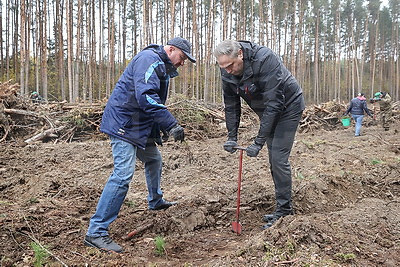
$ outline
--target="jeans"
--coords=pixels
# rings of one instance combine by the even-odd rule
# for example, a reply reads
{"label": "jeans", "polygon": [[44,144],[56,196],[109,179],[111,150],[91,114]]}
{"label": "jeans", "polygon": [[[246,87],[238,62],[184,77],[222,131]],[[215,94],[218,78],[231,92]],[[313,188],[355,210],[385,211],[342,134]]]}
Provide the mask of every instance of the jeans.
{"label": "jeans", "polygon": [[364,115],[354,115],[352,114],[353,119],[354,119],[356,124],[355,127],[355,136],[359,136],[360,134],[361,129],[362,125],[362,122]]}
{"label": "jeans", "polygon": [[270,168],[275,188],[276,208],[275,213],[279,216],[288,215],[292,213],[292,205],[291,201],[292,195],[292,186],[291,167],[289,162],[289,158],[294,141],[296,131],[302,115],[302,111],[298,112],[291,112],[282,115],[277,124],[273,133],[273,135],[267,138],[267,142],[269,158]]}
{"label": "jeans", "polygon": [[157,146],[146,146],[145,150],[139,149],[133,145],[117,138],[110,136],[114,163],[114,168],[105,186],[98,202],[95,214],[91,217],[87,234],[89,236],[96,237],[108,235],[108,227],[117,217],[129,188],[129,184],[135,171],[136,157],[144,163],[146,181],[148,192],[148,206],[150,209],[155,207],[164,202],[162,198],[163,194],[160,187],[160,183],[162,170],[162,158]]}

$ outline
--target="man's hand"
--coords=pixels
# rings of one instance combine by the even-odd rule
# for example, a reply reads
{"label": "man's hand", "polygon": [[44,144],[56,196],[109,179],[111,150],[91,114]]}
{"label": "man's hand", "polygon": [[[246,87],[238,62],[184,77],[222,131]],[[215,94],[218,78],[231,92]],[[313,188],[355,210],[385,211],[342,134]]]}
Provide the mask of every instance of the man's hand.
{"label": "man's hand", "polygon": [[262,149],[262,146],[258,144],[254,143],[252,144],[246,148],[246,152],[249,157],[256,157],[261,149]]}
{"label": "man's hand", "polygon": [[229,140],[225,142],[223,146],[225,151],[232,153],[234,153],[237,149],[233,148],[238,146],[237,142],[233,140]]}
{"label": "man's hand", "polygon": [[178,124],[177,124],[169,131],[169,135],[173,136],[175,142],[179,141],[183,142],[184,140],[184,128],[182,127]]}

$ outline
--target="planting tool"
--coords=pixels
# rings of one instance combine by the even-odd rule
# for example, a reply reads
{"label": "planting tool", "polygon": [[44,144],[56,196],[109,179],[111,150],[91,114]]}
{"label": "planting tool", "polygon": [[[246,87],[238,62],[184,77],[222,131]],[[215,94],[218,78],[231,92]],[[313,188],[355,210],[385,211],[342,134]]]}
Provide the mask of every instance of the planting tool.
{"label": "planting tool", "polygon": [[240,201],[241,182],[242,174],[242,169],[243,155],[243,151],[247,149],[242,147],[236,146],[238,147],[234,147],[234,148],[239,150],[239,167],[238,182],[237,201],[236,217],[236,221],[232,222],[232,231],[240,235],[241,233],[242,226],[239,221]]}

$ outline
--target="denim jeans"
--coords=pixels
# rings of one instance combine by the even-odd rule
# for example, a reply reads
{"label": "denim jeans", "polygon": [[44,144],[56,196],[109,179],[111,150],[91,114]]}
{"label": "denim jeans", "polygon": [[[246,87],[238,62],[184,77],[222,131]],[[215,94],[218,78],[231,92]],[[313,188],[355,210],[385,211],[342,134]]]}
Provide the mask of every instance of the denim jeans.
{"label": "denim jeans", "polygon": [[91,217],[87,235],[95,237],[108,235],[108,227],[117,217],[129,188],[129,184],[135,171],[136,157],[144,163],[145,169],[146,182],[148,191],[148,207],[151,209],[161,204],[163,194],[160,187],[160,183],[162,170],[162,158],[157,146],[146,146],[145,150],[139,149],[135,146],[129,143],[114,137],[110,136],[114,163],[114,168],[105,186],[98,202],[95,214]]}
{"label": "denim jeans", "polygon": [[355,136],[359,136],[360,134],[361,129],[362,125],[362,122],[364,115],[354,115],[352,114],[353,119],[354,119],[356,124],[355,125]]}

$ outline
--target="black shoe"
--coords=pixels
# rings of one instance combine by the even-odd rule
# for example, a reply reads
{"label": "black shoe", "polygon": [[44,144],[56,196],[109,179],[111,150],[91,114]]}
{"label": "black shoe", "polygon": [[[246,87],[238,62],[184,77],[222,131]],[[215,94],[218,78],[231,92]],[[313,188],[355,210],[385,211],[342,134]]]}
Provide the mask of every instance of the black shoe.
{"label": "black shoe", "polygon": [[268,229],[268,228],[272,227],[274,223],[280,219],[281,217],[285,217],[284,216],[278,217],[280,216],[276,216],[274,217],[265,224],[262,226],[262,230]]}
{"label": "black shoe", "polygon": [[272,220],[276,217],[276,214],[274,213],[270,214],[267,214],[263,216],[263,220],[264,222],[268,222]]}
{"label": "black shoe", "polygon": [[150,210],[163,210],[167,209],[172,206],[177,204],[177,202],[173,202],[165,201],[165,199],[162,203],[154,208],[150,208]]}
{"label": "black shoe", "polygon": [[119,253],[121,253],[123,250],[121,246],[120,246],[116,243],[108,236],[93,237],[89,236],[85,236],[84,243],[87,246],[99,248],[99,249],[107,251],[113,251]]}
{"label": "black shoe", "polygon": [[282,217],[288,216],[289,215],[293,215],[293,211],[292,211],[287,214],[282,214],[284,215],[278,214],[268,214],[263,216],[263,220],[267,223],[262,226],[263,231],[264,230],[269,228],[273,226],[272,225]]}
{"label": "black shoe", "polygon": [[265,222],[269,222],[275,219],[276,218],[280,219],[278,218],[289,215],[293,215],[295,213],[292,210],[288,212],[283,213],[285,214],[275,212],[271,214],[267,214],[263,216],[263,221]]}

